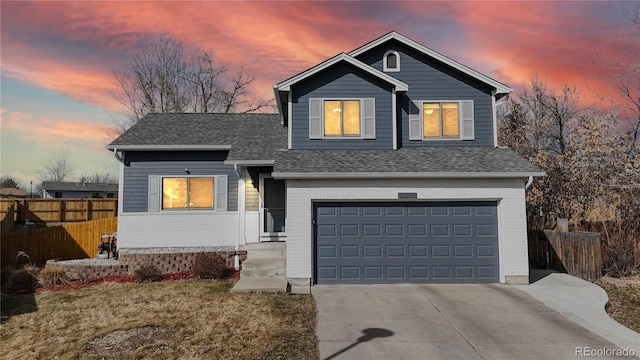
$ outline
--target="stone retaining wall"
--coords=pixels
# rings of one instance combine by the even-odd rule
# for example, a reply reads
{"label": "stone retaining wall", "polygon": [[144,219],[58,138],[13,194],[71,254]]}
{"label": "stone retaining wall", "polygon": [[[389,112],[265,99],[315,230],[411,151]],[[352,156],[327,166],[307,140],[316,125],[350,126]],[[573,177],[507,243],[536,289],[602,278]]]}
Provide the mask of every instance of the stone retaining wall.
{"label": "stone retaining wall", "polygon": [[[118,260],[108,259],[86,259],[62,261],[51,260],[47,261],[47,265],[54,264],[63,266],[70,280],[87,280],[111,275],[126,274],[133,274],[144,265],[153,265],[163,274],[168,274],[186,271],[190,271],[193,267],[194,262],[197,255],[203,253],[216,253],[226,259],[227,263],[230,267],[234,267],[234,257],[237,251],[226,249],[199,251],[195,250],[185,251],[165,249],[161,252],[153,252],[153,249],[149,249],[130,251],[121,251],[120,255]],[[246,258],[246,251],[238,252],[242,263]]]}

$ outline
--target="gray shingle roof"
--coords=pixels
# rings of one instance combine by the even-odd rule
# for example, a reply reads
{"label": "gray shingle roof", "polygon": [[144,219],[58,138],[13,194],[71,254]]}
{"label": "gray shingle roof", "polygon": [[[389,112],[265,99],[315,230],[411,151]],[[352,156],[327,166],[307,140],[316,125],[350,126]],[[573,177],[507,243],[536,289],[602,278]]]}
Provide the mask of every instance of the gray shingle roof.
{"label": "gray shingle roof", "polygon": [[42,184],[42,189],[46,191],[73,191],[96,192],[118,192],[118,184],[93,183],[71,182],[55,182],[44,181]]}
{"label": "gray shingle roof", "polygon": [[281,125],[279,114],[268,114],[196,113],[181,113],[161,114],[155,113],[147,115],[109,145],[110,148],[121,146],[147,146],[151,145],[164,146],[192,146],[231,145],[231,150],[227,160],[233,161],[240,160],[274,160],[274,150],[287,147],[287,130]]}
{"label": "gray shingle roof", "polygon": [[476,147],[407,147],[395,150],[277,150],[274,172],[283,176],[295,174],[347,174],[362,173],[377,174],[381,173],[416,174],[437,174],[441,176],[448,174],[489,175],[493,174],[532,175],[542,175],[541,170],[508,148]]}

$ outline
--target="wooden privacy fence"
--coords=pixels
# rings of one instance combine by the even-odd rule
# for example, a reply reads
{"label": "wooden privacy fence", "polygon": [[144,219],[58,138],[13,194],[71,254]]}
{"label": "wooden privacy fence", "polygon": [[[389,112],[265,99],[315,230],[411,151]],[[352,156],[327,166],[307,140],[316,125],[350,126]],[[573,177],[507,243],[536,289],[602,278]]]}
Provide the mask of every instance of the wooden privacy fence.
{"label": "wooden privacy fence", "polygon": [[552,230],[530,230],[528,234],[529,246],[529,256],[531,268],[544,269],[551,269],[564,272],[588,281],[593,281],[599,279],[602,274],[602,262],[600,234],[596,233],[582,232],[563,232]]}
{"label": "wooden privacy fence", "polygon": [[13,226],[14,224],[13,220],[14,216],[13,203],[6,211],[2,216],[2,219],[0,223],[0,234],[3,233],[8,232],[13,230]]}
{"label": "wooden privacy fence", "polygon": [[97,257],[97,249],[102,233],[117,231],[117,218],[109,218],[50,227],[23,230],[2,234],[0,242],[1,250],[1,266],[14,265],[19,251],[25,252],[35,264],[42,265],[49,259],[64,259],[62,260]]}
{"label": "wooden privacy fence", "polygon": [[13,205],[14,214],[13,221],[23,223],[26,219],[35,222],[69,222],[84,221],[116,217],[118,206],[118,198],[103,199],[88,198],[86,199],[0,199],[0,217],[4,217]]}

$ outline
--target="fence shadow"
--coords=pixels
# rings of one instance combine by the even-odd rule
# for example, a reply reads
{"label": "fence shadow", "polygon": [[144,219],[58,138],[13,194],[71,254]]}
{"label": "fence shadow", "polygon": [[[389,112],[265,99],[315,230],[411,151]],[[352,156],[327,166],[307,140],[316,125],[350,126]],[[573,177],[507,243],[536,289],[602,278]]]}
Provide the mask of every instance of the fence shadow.
{"label": "fence shadow", "polygon": [[566,273],[567,271],[559,255],[543,230],[528,230],[529,261],[530,269],[553,270],[553,271]]}
{"label": "fence shadow", "polygon": [[100,242],[102,233],[113,232],[117,231],[117,218],[104,219],[42,228],[27,229],[3,234],[0,243],[2,251],[0,255],[1,266],[16,266],[16,256],[20,251],[25,252],[33,263],[42,266],[50,259],[59,259],[63,260],[85,258],[92,258],[97,256],[97,249]]}
{"label": "fence shadow", "polygon": [[3,293],[0,303],[0,324],[3,324],[11,318],[12,316],[29,313],[38,311],[34,293],[26,293],[28,294],[14,295],[4,295]]}
{"label": "fence shadow", "polygon": [[559,271],[548,269],[530,269],[529,274],[529,284],[532,284],[543,279],[551,274],[556,273],[560,272]]}
{"label": "fence shadow", "polygon": [[588,281],[598,280],[602,274],[602,262],[600,234],[583,232],[570,232],[550,230],[528,230],[528,237],[530,269],[554,270],[572,275]]}

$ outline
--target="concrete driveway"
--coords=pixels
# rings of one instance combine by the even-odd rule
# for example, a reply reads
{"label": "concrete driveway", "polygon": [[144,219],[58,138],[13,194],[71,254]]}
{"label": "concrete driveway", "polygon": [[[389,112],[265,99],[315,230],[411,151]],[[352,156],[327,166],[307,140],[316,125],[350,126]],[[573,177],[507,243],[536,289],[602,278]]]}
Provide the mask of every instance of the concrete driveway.
{"label": "concrete driveway", "polygon": [[[576,347],[589,348],[583,352],[617,349],[612,343],[578,325],[524,292],[514,287],[497,284],[459,284],[427,285],[402,284],[398,285],[317,285],[312,287],[312,293],[317,303],[318,315],[317,333],[321,360],[336,359],[576,359]],[[616,356],[602,356],[609,360]]]}

